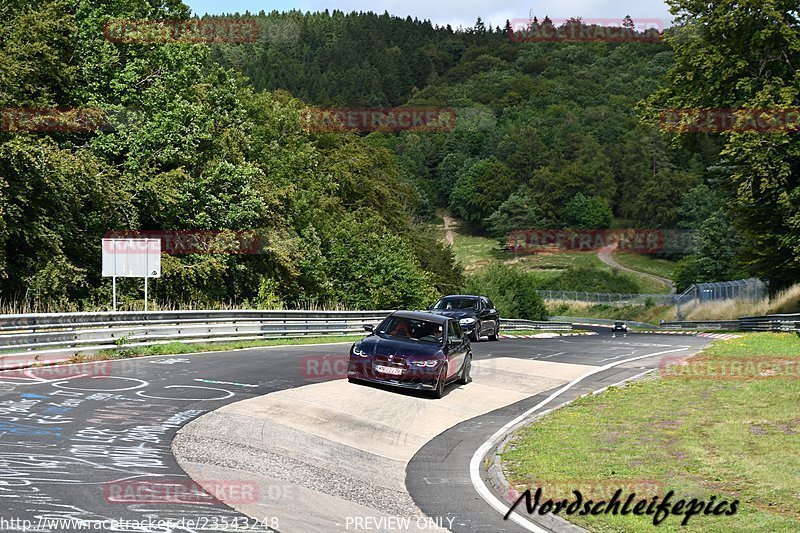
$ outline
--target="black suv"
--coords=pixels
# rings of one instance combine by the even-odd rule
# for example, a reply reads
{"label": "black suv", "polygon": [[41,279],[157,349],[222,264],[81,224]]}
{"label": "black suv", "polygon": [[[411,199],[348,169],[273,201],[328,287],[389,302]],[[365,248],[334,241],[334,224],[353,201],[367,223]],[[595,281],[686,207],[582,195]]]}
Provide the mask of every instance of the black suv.
{"label": "black suv", "polygon": [[486,296],[464,295],[449,295],[441,299],[428,310],[434,313],[459,319],[459,323],[463,331],[467,333],[472,341],[477,341],[483,336],[488,336],[490,340],[494,341],[498,340],[500,321],[499,313],[492,302]]}

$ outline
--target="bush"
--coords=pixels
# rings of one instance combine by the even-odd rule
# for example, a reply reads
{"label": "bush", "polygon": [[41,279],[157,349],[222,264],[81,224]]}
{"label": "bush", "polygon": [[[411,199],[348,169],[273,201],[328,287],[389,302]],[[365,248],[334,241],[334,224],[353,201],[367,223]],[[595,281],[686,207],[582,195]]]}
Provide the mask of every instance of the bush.
{"label": "bush", "polygon": [[618,272],[585,267],[571,269],[566,271],[557,277],[544,283],[541,288],[549,290],[559,290],[585,292],[618,293],[633,294],[640,292],[636,282],[631,277]]}
{"label": "bush", "polygon": [[566,228],[575,229],[604,229],[609,228],[613,217],[612,211],[608,204],[604,199],[597,197],[588,197],[579,193],[569,201],[561,213],[563,224]]}
{"label": "bush", "polygon": [[473,228],[483,228],[484,219],[488,217],[504,203],[516,187],[509,169],[501,162],[494,158],[477,161],[460,177],[451,194],[450,201],[450,208],[456,215]]}
{"label": "bush", "polygon": [[378,226],[368,221],[357,221],[345,218],[340,221],[328,246],[325,265],[326,277],[331,281],[334,301],[351,309],[411,309],[424,307],[425,303],[435,299],[437,292],[434,288],[430,273],[422,269],[411,248],[401,237],[384,231]]}
{"label": "bush", "polygon": [[547,311],[543,302],[537,292],[536,278],[532,274],[501,264],[492,264],[479,272],[469,277],[466,284],[466,292],[470,294],[476,294],[488,296],[494,303],[502,317],[532,320],[547,320]]}

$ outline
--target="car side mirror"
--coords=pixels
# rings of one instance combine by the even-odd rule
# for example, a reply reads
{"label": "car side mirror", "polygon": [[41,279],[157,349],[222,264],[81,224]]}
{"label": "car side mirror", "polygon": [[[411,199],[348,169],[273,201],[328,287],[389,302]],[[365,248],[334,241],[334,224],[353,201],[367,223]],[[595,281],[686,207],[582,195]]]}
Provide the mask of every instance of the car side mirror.
{"label": "car side mirror", "polygon": [[427,309],[428,311],[432,311],[434,306],[432,305],[428,306]]}
{"label": "car side mirror", "polygon": [[370,325],[365,325],[363,326],[365,331],[372,333],[374,332],[374,326]]}

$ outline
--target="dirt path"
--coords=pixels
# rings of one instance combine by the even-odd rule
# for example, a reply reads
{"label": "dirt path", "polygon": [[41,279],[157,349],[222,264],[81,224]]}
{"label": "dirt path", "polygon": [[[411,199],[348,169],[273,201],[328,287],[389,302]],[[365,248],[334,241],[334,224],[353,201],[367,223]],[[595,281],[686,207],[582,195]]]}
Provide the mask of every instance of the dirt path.
{"label": "dirt path", "polygon": [[650,279],[667,286],[670,287],[670,294],[676,294],[676,286],[672,280],[630,268],[617,262],[613,257],[613,253],[619,244],[615,243],[614,244],[600,249],[597,254],[599,259],[604,263],[612,268],[621,270],[637,276]]}
{"label": "dirt path", "polygon": [[444,227],[446,234],[445,239],[448,244],[453,245],[455,236],[455,232],[454,229],[456,226],[454,218],[448,213],[443,214]]}

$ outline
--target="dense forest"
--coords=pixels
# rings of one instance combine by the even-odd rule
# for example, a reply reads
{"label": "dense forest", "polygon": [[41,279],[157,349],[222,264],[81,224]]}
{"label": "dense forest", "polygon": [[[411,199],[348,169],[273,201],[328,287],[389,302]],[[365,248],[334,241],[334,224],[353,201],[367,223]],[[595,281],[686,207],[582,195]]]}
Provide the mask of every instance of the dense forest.
{"label": "dense forest", "polygon": [[[164,255],[163,277],[154,283],[154,295],[162,304],[211,306],[226,302],[265,308],[311,304],[371,308],[420,307],[440,294],[460,290],[466,281],[449,248],[424,228],[438,207],[449,208],[476,232],[502,240],[515,229],[628,227],[682,229],[696,234],[696,250],[681,261],[681,283],[757,275],[783,285],[800,278],[800,145],[790,133],[677,134],[660,129],[660,111],[672,107],[798,106],[800,43],[796,7],[779,0],[740,3],[672,1],[679,24],[660,42],[523,42],[509,38],[508,28],[486,27],[479,19],[473,28],[455,30],[422,21],[370,13],[262,13],[255,16],[262,31],[254,43],[220,44],[111,42],[103,33],[109,19],[187,19],[191,10],[178,0],[9,0],[0,5],[0,109],[98,108],[121,121],[96,131],[0,131],[0,297],[76,309],[107,306],[111,284],[100,277],[100,238],[113,230],[256,230],[262,253]],[[457,120],[453,132],[331,133],[306,131],[299,120],[308,106],[339,107],[417,106],[454,108]],[[140,297],[137,282],[121,285],[128,299]],[[710,31],[704,20],[732,30],[723,34]]]}
{"label": "dense forest", "polygon": [[[664,110],[707,108],[791,108],[797,106],[800,27],[795,4],[781,0],[737,3],[721,0],[702,5],[690,1],[670,0],[676,26],[666,31],[662,43],[633,38],[630,42],[531,42],[509,33],[511,27],[486,27],[479,18],[474,27],[459,31],[422,21],[368,13],[259,13],[262,40],[251,44],[214,46],[213,61],[245,73],[259,90],[287,89],[309,103],[322,106],[436,106],[456,109],[456,128],[452,134],[369,134],[370,143],[391,148],[402,167],[402,178],[412,184],[420,199],[415,217],[425,220],[437,206],[449,208],[477,233],[486,233],[504,243],[510,231],[526,228],[650,228],[682,231],[692,236],[695,246],[669,258],[682,260],[677,271],[678,286],[752,276],[770,279],[774,290],[800,279],[800,227],[797,129],[773,132],[677,132],[663,123]],[[759,146],[775,157],[774,166],[757,154]],[[732,31],[725,33],[708,28],[712,22]]]}
{"label": "dense forest", "polygon": [[[109,305],[110,283],[100,278],[100,240],[109,230],[257,230],[262,251],[252,254],[163,255],[163,278],[154,281],[153,296],[162,302],[205,306],[226,303],[264,307],[309,303],[382,308],[420,305],[459,287],[463,280],[448,249],[413,224],[412,216],[418,200],[391,151],[352,134],[309,135],[300,128],[299,115],[306,105],[286,92],[256,92],[244,78],[209,62],[209,47],[201,44],[116,44],[104,39],[103,26],[110,17],[161,19],[189,17],[189,9],[179,2],[149,2],[142,0],[104,2],[55,0],[4,2],[0,10],[0,108],[99,108],[124,119],[99,132],[0,132],[0,237],[2,241],[0,294],[7,299],[26,299],[84,308]],[[123,293],[141,299],[141,281],[122,284]]]}

